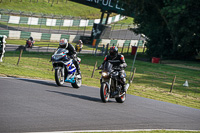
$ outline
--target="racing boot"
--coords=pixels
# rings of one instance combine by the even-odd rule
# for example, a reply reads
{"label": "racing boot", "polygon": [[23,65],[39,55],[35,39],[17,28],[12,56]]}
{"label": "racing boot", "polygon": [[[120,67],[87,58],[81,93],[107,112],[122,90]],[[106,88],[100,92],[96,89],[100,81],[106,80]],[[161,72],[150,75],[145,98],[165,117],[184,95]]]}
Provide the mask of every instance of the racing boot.
{"label": "racing boot", "polygon": [[80,75],[81,74],[80,67],[77,60],[74,60],[74,64],[77,70],[77,75]]}
{"label": "racing boot", "polygon": [[81,73],[80,68],[78,68],[77,71],[77,75],[80,75]]}
{"label": "racing boot", "polygon": [[123,86],[124,90],[124,92],[128,92],[127,91],[129,87],[129,84],[128,83]]}

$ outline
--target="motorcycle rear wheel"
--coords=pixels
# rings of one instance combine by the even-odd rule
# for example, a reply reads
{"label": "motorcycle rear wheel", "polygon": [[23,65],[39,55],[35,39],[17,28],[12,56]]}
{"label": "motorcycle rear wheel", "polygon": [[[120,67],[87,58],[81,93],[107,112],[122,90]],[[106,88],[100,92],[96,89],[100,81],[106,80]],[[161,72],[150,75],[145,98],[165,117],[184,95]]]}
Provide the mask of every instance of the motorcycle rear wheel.
{"label": "motorcycle rear wheel", "polygon": [[108,85],[106,83],[102,83],[101,85],[100,92],[101,99],[104,103],[108,102],[108,101],[110,97]]}
{"label": "motorcycle rear wheel", "polygon": [[123,96],[115,98],[115,100],[119,103],[123,103],[126,99],[126,91],[125,94]]}
{"label": "motorcycle rear wheel", "polygon": [[63,85],[64,81],[64,72],[62,75],[62,68],[60,67],[57,69],[55,69],[55,80],[57,85],[59,86]]}

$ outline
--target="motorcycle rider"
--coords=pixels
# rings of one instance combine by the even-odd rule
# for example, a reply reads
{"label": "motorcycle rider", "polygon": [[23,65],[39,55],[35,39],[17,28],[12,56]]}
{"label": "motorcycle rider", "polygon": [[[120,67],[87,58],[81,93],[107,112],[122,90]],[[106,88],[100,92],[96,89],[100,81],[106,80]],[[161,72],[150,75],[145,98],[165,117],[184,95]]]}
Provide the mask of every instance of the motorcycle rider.
{"label": "motorcycle rider", "polygon": [[105,62],[108,61],[112,64],[113,64],[113,68],[117,67],[120,68],[119,74],[121,83],[123,87],[123,91],[128,91],[124,88],[126,88],[125,85],[126,80],[125,76],[126,78],[126,74],[124,70],[127,66],[127,64],[126,64],[124,56],[120,54],[118,54],[118,48],[114,46],[112,46],[109,51],[109,55],[106,55],[102,64],[98,69],[102,69]]}
{"label": "motorcycle rider", "polygon": [[29,37],[29,40],[33,41],[33,37]]}
{"label": "motorcycle rider", "polygon": [[77,60],[76,51],[73,45],[69,43],[68,43],[67,39],[61,39],[59,43],[59,47],[57,48],[64,48],[68,50],[70,52],[66,54],[70,56],[71,59],[72,57],[75,66],[77,70],[77,73],[78,75],[81,74],[80,68],[79,64]]}
{"label": "motorcycle rider", "polygon": [[[33,37],[30,36],[27,41],[30,40],[32,42],[32,46],[34,46],[34,42]],[[26,45],[28,45],[27,42]]]}
{"label": "motorcycle rider", "polygon": [[79,40],[80,47],[83,48],[83,44],[82,40]]}
{"label": "motorcycle rider", "polygon": [[76,43],[76,48],[75,48],[77,52],[80,52],[81,51],[83,47],[83,43],[82,40],[79,40],[77,44]]}

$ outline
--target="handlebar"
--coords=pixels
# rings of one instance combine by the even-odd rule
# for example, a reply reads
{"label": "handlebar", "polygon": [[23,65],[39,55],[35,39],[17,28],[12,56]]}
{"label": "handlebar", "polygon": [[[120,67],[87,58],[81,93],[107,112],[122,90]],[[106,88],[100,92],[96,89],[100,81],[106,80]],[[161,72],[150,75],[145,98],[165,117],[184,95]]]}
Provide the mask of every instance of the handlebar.
{"label": "handlebar", "polygon": [[121,68],[119,67],[113,67],[114,70],[121,70]]}

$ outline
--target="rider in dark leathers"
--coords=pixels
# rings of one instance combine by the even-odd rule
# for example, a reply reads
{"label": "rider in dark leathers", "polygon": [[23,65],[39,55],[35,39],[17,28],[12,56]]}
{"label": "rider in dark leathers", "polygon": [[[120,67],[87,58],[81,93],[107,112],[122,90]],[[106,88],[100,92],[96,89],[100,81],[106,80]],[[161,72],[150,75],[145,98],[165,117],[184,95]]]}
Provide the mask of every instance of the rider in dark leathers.
{"label": "rider in dark leathers", "polygon": [[70,56],[70,58],[72,58],[74,62],[74,66],[75,65],[77,70],[77,74],[81,74],[80,68],[79,64],[77,60],[76,51],[73,45],[69,43],[68,43],[67,39],[61,39],[59,43],[59,47],[57,48],[64,48],[68,50],[70,52],[66,54]]}
{"label": "rider in dark leathers", "polygon": [[[118,54],[118,48],[114,46],[112,48],[111,46],[109,53],[110,51],[110,55],[105,56],[105,58],[102,64],[99,68],[100,69],[102,69],[105,62],[108,61],[112,64],[113,64],[113,67],[119,67],[121,69],[119,75],[121,80],[121,84],[122,84],[124,90],[125,86],[126,78],[125,79],[126,75],[126,74],[124,70],[127,66],[127,64],[126,64],[124,56],[120,54]],[[125,89],[124,91],[126,91]]]}

